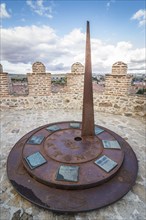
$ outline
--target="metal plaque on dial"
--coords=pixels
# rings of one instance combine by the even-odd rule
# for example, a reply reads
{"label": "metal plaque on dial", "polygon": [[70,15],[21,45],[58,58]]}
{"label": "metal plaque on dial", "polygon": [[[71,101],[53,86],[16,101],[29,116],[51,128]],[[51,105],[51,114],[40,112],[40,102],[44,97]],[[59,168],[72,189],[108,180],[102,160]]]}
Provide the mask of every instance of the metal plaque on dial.
{"label": "metal plaque on dial", "polygon": [[57,175],[56,180],[63,181],[68,181],[77,182],[78,180],[78,178],[79,166],[67,166],[61,165],[58,171]]}
{"label": "metal plaque on dial", "polygon": [[51,132],[56,131],[57,131],[61,129],[56,125],[51,125],[53,126],[50,126],[46,128],[48,131],[53,131]]}
{"label": "metal plaque on dial", "polygon": [[115,141],[102,140],[104,147],[105,148],[109,149],[107,148],[116,149],[121,149],[120,145],[119,145],[118,141],[115,140]]}
{"label": "metal plaque on dial", "polygon": [[80,128],[80,123],[78,123],[72,122],[71,124],[70,122],[70,127],[73,128]]}
{"label": "metal plaque on dial", "polygon": [[41,144],[42,140],[43,142],[44,136],[40,135],[36,136],[35,135],[31,137],[27,142],[27,144],[38,144],[36,145]]}
{"label": "metal plaque on dial", "polygon": [[117,166],[117,163],[116,162],[112,160],[108,157],[104,155],[95,161],[96,165],[97,165],[107,172],[109,172]]}
{"label": "metal plaque on dial", "polygon": [[27,163],[31,169],[34,169],[42,165],[47,162],[45,158],[44,158],[40,152],[37,152],[33,154],[25,158],[25,159]]}
{"label": "metal plaque on dial", "polygon": [[95,127],[95,134],[97,135],[103,132],[104,130],[98,127]]}

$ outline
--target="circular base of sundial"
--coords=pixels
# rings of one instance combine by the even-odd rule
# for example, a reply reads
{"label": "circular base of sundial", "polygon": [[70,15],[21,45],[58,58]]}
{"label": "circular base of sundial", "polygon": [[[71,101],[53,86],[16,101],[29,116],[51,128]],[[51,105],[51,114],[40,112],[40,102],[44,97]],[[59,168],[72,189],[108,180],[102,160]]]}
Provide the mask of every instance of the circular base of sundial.
{"label": "circular base of sundial", "polygon": [[126,141],[118,135],[107,129],[97,125],[95,125],[95,136],[91,137],[81,137],[82,122],[69,121],[68,122],[64,122],[49,124],[38,128],[26,134],[23,138],[19,140],[10,152],[7,163],[7,171],[9,180],[20,195],[31,202],[41,207],[58,212],[65,212],[72,213],[92,210],[106,206],[118,200],[126,194],[131,189],[135,182],[138,169],[137,159],[132,149]]}

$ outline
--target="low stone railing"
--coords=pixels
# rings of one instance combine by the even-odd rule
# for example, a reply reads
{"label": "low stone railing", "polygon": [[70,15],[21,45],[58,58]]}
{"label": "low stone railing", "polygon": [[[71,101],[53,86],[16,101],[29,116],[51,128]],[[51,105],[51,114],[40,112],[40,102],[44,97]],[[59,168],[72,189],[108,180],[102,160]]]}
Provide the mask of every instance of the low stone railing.
{"label": "low stone railing", "polygon": [[[2,97],[0,102],[0,106],[2,111],[8,109],[62,109],[82,109],[82,98],[83,100],[82,94],[76,93],[71,93],[67,92],[65,93],[52,93],[48,96],[23,96],[15,97],[11,96],[7,97]],[[146,116],[146,97],[142,96],[114,96],[102,94],[98,94],[97,92],[94,92],[94,107],[95,111],[108,112],[108,113],[124,115],[129,116],[134,116],[138,115],[144,117],[142,116]]]}

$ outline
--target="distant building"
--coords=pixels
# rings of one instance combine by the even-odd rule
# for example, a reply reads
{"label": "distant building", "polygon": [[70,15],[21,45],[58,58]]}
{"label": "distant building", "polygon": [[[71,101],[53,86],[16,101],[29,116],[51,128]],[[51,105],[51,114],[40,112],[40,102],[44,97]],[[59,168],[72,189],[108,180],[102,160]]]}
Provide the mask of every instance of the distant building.
{"label": "distant building", "polygon": [[63,79],[66,77],[66,74],[51,74],[51,77],[52,81],[55,81]]}
{"label": "distant building", "polygon": [[13,81],[27,81],[27,75],[25,74],[9,74],[10,79]]}

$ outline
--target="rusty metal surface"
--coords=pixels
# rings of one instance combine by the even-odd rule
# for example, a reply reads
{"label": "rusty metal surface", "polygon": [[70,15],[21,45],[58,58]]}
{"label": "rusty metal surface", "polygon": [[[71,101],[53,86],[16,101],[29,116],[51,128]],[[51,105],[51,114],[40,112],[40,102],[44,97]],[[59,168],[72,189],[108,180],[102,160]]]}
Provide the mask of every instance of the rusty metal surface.
{"label": "rusty metal surface", "polygon": [[[109,178],[100,182],[98,182],[98,176],[96,176],[96,184],[91,187],[91,185],[86,188],[84,183],[79,185],[80,180],[80,176],[85,174],[81,173],[81,168],[79,168],[79,182],[70,182],[71,186],[76,186],[76,188],[71,189],[66,181],[58,181],[58,183],[62,188],[58,187],[58,189],[55,184],[48,185],[43,182],[36,180],[28,171],[29,168],[26,169],[22,160],[22,154],[23,149],[26,144],[27,140],[33,135],[40,131],[46,130],[47,125],[31,132],[24,136],[14,147],[10,153],[8,159],[7,164],[7,168],[8,178],[19,194],[31,202],[41,207],[58,212],[66,212],[70,213],[75,212],[79,212],[93,210],[110,204],[118,200],[122,197],[131,189],[135,182],[137,174],[138,166],[137,160],[135,154],[132,149],[126,141],[119,136],[113,132],[105,128],[99,127],[105,131],[97,136],[101,140],[107,138],[111,140],[116,139],[121,147],[124,154],[124,159],[121,167],[113,174],[111,170],[108,174],[107,172],[101,170],[105,175],[109,174]],[[91,172],[87,174],[86,181],[92,179],[92,176],[94,176],[94,172],[87,162],[79,164],[75,164],[80,167],[82,164],[86,164],[85,169],[89,167],[91,168]],[[113,149],[106,149],[106,155],[111,158],[114,151],[120,151]],[[50,173],[49,166],[46,173],[46,177]],[[58,164],[57,169],[63,162],[54,162]],[[95,168],[99,169],[97,165],[95,163]],[[34,169],[35,171],[41,168],[41,167]],[[73,165],[69,163],[65,165]],[[44,167],[47,163],[41,166]]]}
{"label": "rusty metal surface", "polygon": [[93,136],[95,135],[94,124],[94,113],[93,100],[93,96],[92,79],[92,74],[91,57],[90,39],[90,26],[88,20],[87,22],[86,38],[86,42],[85,67],[84,84],[83,102],[82,122],[82,136]]}
{"label": "rusty metal surface", "polygon": [[[28,144],[28,140],[25,144],[24,143],[22,156],[23,160],[23,164],[29,173],[33,177],[40,182],[53,187],[67,189],[72,189],[87,188],[92,187],[108,180],[115,174],[122,164],[124,157],[124,153],[122,149],[105,149],[103,145],[101,140],[98,135],[91,137],[82,137],[80,141],[76,141],[75,138],[81,136],[82,122],[75,122],[80,124],[80,129],[74,129],[70,128],[70,122],[61,122],[53,124],[60,129],[55,132],[49,132],[46,130],[46,126],[33,134],[35,136],[40,134],[44,136],[44,141],[38,146],[37,144],[36,146]],[[70,182],[63,182],[61,183],[56,180],[56,174],[59,167],[61,164],[68,165],[76,165],[80,166],[80,170],[79,181],[74,184]],[[117,166],[110,173],[106,173],[101,169],[95,165],[95,161],[104,155],[108,156],[109,158],[117,163]],[[37,152],[40,152],[43,156],[47,162],[41,166],[37,169],[31,169],[26,162],[26,158],[32,155]],[[106,140],[115,140],[115,139],[109,132],[106,136]],[[107,134],[106,129],[102,132]]]}
{"label": "rusty metal surface", "polygon": [[101,153],[103,149],[100,141],[96,136],[92,137],[82,137],[81,139],[81,130],[77,129],[64,129],[66,130],[61,130],[58,132],[56,132],[49,136],[46,140],[44,144],[44,147],[47,155],[53,159],[60,162],[65,163],[81,163],[89,161],[97,157],[97,155],[101,154]]}

